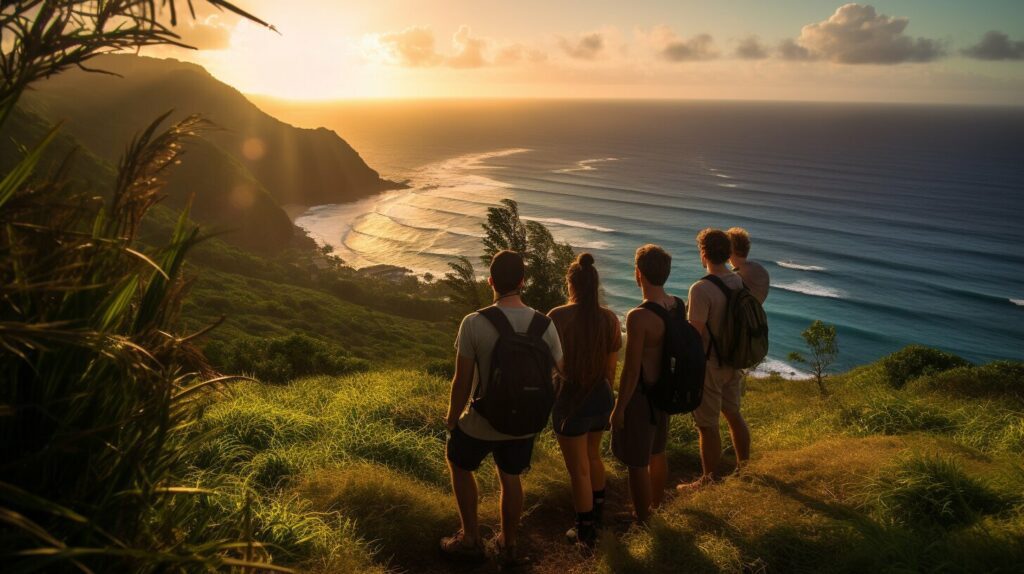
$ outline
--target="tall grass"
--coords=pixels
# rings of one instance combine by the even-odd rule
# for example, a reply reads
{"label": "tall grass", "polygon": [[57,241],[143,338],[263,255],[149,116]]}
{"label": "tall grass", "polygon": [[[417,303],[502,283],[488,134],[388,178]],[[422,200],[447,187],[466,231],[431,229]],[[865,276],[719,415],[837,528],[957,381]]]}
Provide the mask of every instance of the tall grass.
{"label": "tall grass", "polygon": [[244,533],[220,520],[220,534],[205,514],[194,512],[210,494],[205,488],[180,483],[186,450],[183,430],[194,422],[193,397],[222,380],[214,378],[188,337],[171,334],[187,283],[181,273],[184,258],[200,238],[184,212],[165,247],[149,250],[137,243],[137,234],[146,212],[159,201],[165,174],[179,161],[184,141],[206,125],[196,116],[160,131],[161,117],[128,146],[113,190],[105,202],[63,183],[61,168],[39,176],[39,165],[48,139],[31,151],[0,183],[0,340],[5,351],[0,357],[4,383],[0,389],[0,509],[4,525],[0,551],[12,567],[26,571],[43,568],[184,570],[197,563],[213,566],[240,562],[255,555],[211,539],[238,539]]}

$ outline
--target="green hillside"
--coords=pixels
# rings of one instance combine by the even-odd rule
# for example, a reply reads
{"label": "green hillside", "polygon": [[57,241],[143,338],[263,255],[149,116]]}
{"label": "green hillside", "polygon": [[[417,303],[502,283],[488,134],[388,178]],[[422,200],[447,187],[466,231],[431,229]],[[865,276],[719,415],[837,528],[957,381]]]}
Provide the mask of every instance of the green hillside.
{"label": "green hillside", "polygon": [[201,222],[234,230],[228,240],[253,249],[272,250],[288,246],[293,234],[282,204],[312,205],[350,201],[401,185],[380,178],[343,139],[329,129],[301,129],[285,124],[259,110],[234,88],[221,83],[198,65],[129,55],[108,55],[94,59],[92,66],[117,74],[121,77],[72,70],[38,84],[23,100],[21,106],[51,122],[64,121],[64,132],[109,164],[117,161],[131,137],[155,118],[172,109],[172,121],[198,112],[218,126],[205,136],[207,143],[190,148],[187,160],[170,181],[167,190],[171,206],[180,207],[194,194],[196,198],[194,217]]}
{"label": "green hillside", "polygon": [[[831,379],[832,397],[820,399],[812,381],[748,380],[745,409],[754,434],[754,454],[749,469],[695,495],[672,495],[648,529],[608,527],[595,557],[580,556],[562,537],[572,518],[568,479],[554,438],[548,430],[539,438],[531,470],[524,478],[527,496],[524,532],[537,572],[1015,572],[1024,557],[1024,406],[1024,364],[1000,363],[924,375],[900,391],[889,385],[883,364],[870,365]],[[284,387],[244,383],[229,398],[210,403],[199,426],[219,432],[195,461],[198,480],[227,480],[239,486],[232,496],[258,499],[257,529],[281,548],[276,558],[312,572],[372,571],[448,572],[436,549],[437,539],[458,527],[445,464],[443,416],[448,382],[419,371],[384,370],[365,374],[300,379]],[[672,478],[689,479],[699,472],[696,435],[688,416],[673,418],[669,451]],[[497,484],[492,472],[481,471],[483,524],[497,526]],[[625,470],[612,463],[609,488],[613,510],[623,510],[626,498]]]}

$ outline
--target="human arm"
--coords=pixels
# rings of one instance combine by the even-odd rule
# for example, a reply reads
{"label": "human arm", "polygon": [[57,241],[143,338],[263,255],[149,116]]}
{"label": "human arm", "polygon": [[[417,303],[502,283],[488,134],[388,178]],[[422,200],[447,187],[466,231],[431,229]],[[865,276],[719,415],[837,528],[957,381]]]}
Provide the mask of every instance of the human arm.
{"label": "human arm", "polygon": [[454,429],[470,398],[475,367],[475,359],[458,355],[456,361],[456,369],[452,381],[449,405],[446,417],[446,427],[450,432]]}
{"label": "human arm", "polygon": [[688,293],[687,310],[687,318],[689,322],[698,332],[702,338],[706,338],[707,330],[707,321],[710,311],[710,302],[707,298],[697,282],[691,286]]}
{"label": "human arm", "polygon": [[641,313],[650,312],[634,308],[627,316],[627,337],[623,368],[619,383],[619,390],[611,420],[612,427],[621,429],[624,425],[625,410],[632,398],[639,380],[646,332]]}

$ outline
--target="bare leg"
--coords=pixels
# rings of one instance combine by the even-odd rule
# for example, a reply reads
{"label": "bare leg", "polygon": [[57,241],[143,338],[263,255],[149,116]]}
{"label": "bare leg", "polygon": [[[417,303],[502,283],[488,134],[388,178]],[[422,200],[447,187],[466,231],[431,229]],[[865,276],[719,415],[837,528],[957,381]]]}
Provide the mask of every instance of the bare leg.
{"label": "bare leg", "polygon": [[590,469],[591,487],[593,491],[599,491],[604,489],[606,485],[606,474],[601,452],[601,445],[603,436],[603,432],[592,432],[587,434],[589,467]]}
{"label": "bare leg", "polygon": [[474,545],[479,539],[478,504],[478,489],[474,474],[470,471],[459,468],[449,461],[449,466],[453,489],[459,511],[465,543]]}
{"label": "bare leg", "polygon": [[520,476],[507,474],[498,469],[498,474],[501,485],[501,522],[502,530],[500,539],[504,546],[511,548],[515,546],[517,541],[517,531],[524,503],[524,495]]}
{"label": "bare leg", "polygon": [[666,453],[662,452],[651,456],[649,470],[650,476],[652,508],[657,509],[661,504],[663,500],[668,477],[668,470]]}
{"label": "bare leg", "polygon": [[570,478],[573,494],[573,502],[576,512],[589,512],[593,509],[592,482],[588,452],[588,440],[586,434],[575,437],[566,437],[556,434],[557,441],[561,449]]}
{"label": "bare leg", "polygon": [[651,479],[649,467],[631,467],[628,469],[629,485],[635,512],[638,520],[645,523],[650,518],[652,500],[651,485]]}
{"label": "bare leg", "polygon": [[722,452],[721,436],[718,426],[712,427],[698,427],[700,442],[700,454],[703,472],[703,477],[712,478],[716,475]]}
{"label": "bare leg", "polygon": [[732,442],[736,452],[737,464],[737,468],[742,467],[749,459],[750,454],[751,438],[749,428],[741,413],[737,412],[733,413],[722,412],[729,426]]}

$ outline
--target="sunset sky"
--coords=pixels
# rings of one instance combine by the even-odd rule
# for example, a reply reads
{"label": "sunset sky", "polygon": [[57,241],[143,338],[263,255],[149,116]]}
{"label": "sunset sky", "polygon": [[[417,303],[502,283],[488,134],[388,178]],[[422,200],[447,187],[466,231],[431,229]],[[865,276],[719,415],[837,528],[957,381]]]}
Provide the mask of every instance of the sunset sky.
{"label": "sunset sky", "polygon": [[202,49],[193,52],[167,48],[149,49],[145,54],[193,60],[244,92],[294,99],[483,97],[671,98],[938,102],[1024,104],[1024,0],[881,0],[867,4],[845,4],[831,0],[725,0],[714,2],[691,0],[593,0],[582,2],[451,0],[384,0],[369,2],[241,0],[237,2],[275,25],[280,35],[209,8],[201,9],[198,23],[178,23],[182,36]]}

